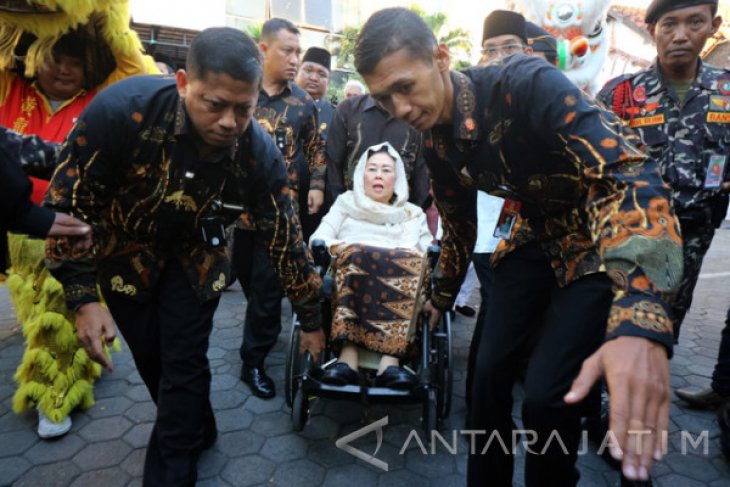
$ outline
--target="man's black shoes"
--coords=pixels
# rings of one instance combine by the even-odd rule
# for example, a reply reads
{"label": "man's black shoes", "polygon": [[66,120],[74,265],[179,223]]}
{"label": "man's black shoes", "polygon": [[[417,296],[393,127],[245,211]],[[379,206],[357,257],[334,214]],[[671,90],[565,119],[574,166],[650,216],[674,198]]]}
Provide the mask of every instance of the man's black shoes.
{"label": "man's black shoes", "polygon": [[262,367],[251,367],[243,366],[241,377],[242,381],[247,384],[255,396],[265,399],[271,398],[275,396],[275,386],[273,380],[267,375]]}

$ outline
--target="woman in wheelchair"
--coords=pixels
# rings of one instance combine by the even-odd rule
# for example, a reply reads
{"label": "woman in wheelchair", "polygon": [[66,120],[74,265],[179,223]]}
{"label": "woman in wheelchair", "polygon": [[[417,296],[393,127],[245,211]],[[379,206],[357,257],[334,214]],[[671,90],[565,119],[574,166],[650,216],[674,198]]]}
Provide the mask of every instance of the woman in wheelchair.
{"label": "woman in wheelchair", "polygon": [[321,381],[333,385],[358,384],[360,379],[357,369],[363,355],[372,356],[374,351],[380,355],[373,386],[407,389],[415,385],[416,379],[412,372],[399,366],[399,359],[403,358],[408,344],[414,334],[415,322],[422,300],[423,281],[428,271],[426,252],[432,240],[422,208],[408,202],[409,195],[404,166],[399,153],[386,141],[365,151],[355,167],[353,178],[353,189],[340,195],[309,241],[323,240],[333,256],[333,268],[336,292],[333,297],[330,339],[333,348],[340,349],[338,362],[327,368]]}

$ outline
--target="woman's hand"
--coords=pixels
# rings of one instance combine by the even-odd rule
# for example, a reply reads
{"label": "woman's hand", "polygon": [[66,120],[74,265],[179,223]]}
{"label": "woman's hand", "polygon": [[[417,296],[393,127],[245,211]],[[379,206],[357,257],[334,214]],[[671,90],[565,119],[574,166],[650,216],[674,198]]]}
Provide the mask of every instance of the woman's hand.
{"label": "woman's hand", "polygon": [[300,342],[299,353],[304,354],[307,350],[312,356],[313,362],[317,362],[321,351],[324,350],[326,342],[325,336],[321,327],[313,331],[305,331],[300,329],[299,334]]}

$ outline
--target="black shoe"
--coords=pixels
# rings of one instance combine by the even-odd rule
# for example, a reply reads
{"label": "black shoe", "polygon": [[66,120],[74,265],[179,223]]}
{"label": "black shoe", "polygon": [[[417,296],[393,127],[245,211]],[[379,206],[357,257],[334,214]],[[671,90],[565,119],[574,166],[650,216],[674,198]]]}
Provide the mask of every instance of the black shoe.
{"label": "black shoe", "polygon": [[338,386],[343,386],[349,384],[359,384],[359,377],[358,372],[349,367],[349,365],[341,362],[337,362],[325,370],[322,376],[321,381],[326,384]]}
{"label": "black shoe", "polygon": [[398,389],[411,389],[416,383],[416,378],[414,374],[401,367],[395,366],[389,366],[383,373],[376,376],[374,380],[374,387],[384,387]]}
{"label": "black shoe", "polygon": [[242,370],[241,377],[242,381],[248,385],[252,393],[256,396],[265,399],[273,398],[275,395],[275,386],[273,381],[264,371],[263,367],[250,367],[244,366]]}
{"label": "black shoe", "polygon": [[455,311],[467,317],[473,317],[477,314],[474,308],[467,306],[455,306]]}

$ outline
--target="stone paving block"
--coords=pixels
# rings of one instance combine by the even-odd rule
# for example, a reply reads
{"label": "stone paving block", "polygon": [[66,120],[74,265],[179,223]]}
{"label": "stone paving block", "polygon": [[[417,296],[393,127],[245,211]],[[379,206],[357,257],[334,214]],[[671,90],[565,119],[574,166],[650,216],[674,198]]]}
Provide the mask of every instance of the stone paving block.
{"label": "stone paving block", "polygon": [[292,461],[280,465],[275,471],[269,481],[269,485],[285,487],[307,487],[321,485],[325,475],[325,469],[311,461],[305,460]]}
{"label": "stone paving block", "polygon": [[233,485],[225,481],[219,477],[214,478],[202,480],[196,483],[196,487],[228,487]]}
{"label": "stone paving block", "polygon": [[212,376],[211,387],[211,391],[221,391],[230,389],[234,387],[240,380],[239,378],[228,374],[224,375],[218,375]]}
{"label": "stone paving block", "polygon": [[[219,411],[215,411],[215,415],[218,431],[222,433],[251,428],[253,421],[253,414],[243,408],[235,408]],[[257,416],[257,423],[259,420]]]}
{"label": "stone paving block", "polygon": [[326,474],[322,487],[340,487],[344,485],[350,485],[356,482],[358,487],[368,487],[375,486],[377,481],[377,476],[374,472],[370,471],[364,467],[356,464],[334,467],[328,470]]}
{"label": "stone paving block", "polygon": [[[272,437],[292,432],[292,424],[290,418],[290,416],[279,411],[272,413],[256,415],[255,420],[251,426],[251,429],[255,432],[265,437]],[[306,426],[304,432],[310,428],[311,423]]]}
{"label": "stone paving block", "polygon": [[702,482],[710,482],[720,477],[720,473],[707,462],[708,458],[689,454],[671,453],[666,456],[665,463],[676,473],[682,474]]}
{"label": "stone paving block", "polygon": [[71,458],[86,445],[86,441],[76,434],[68,434],[60,438],[40,441],[24,453],[23,457],[26,458],[35,465],[57,462]]}
{"label": "stone paving block", "polygon": [[210,400],[214,409],[219,410],[237,408],[243,404],[246,400],[246,396],[235,390],[228,389],[228,390],[210,392]]}
{"label": "stone paving block", "polygon": [[239,457],[255,453],[259,451],[264,442],[263,437],[251,431],[246,430],[238,431],[219,435],[217,442],[213,448],[231,457]]}
{"label": "stone paving block", "polygon": [[222,473],[223,479],[236,486],[243,487],[250,486],[261,483],[268,482],[276,467],[275,463],[258,455],[249,455],[233,459],[228,462]]}
{"label": "stone paving block", "polygon": [[144,385],[144,382],[139,374],[139,372],[135,369],[127,375],[127,381],[131,385],[140,385],[140,384]]}
{"label": "stone paving block", "polygon": [[654,483],[658,487],[703,487],[707,485],[702,482],[689,478],[683,475],[675,474],[669,474],[669,475],[656,479]]}
{"label": "stone paving block", "polygon": [[0,458],[11,456],[20,455],[38,442],[40,441],[34,428],[20,430],[0,433]]}
{"label": "stone paving block", "polygon": [[206,479],[216,477],[220,474],[228,460],[228,456],[215,450],[211,449],[202,453],[198,465],[198,479]]}
{"label": "stone paving block", "polygon": [[329,417],[322,415],[312,416],[312,417],[303,431],[298,434],[303,437],[309,440],[329,439],[336,440],[339,436],[339,424]]}
{"label": "stone paving block", "polygon": [[128,474],[119,467],[105,469],[82,473],[71,485],[71,487],[90,487],[94,486],[113,487],[125,487],[130,478]]}
{"label": "stone paving block", "polygon": [[305,457],[307,442],[303,439],[293,433],[292,434],[284,435],[266,439],[260,452],[261,455],[269,459],[278,463],[284,463]]}
{"label": "stone paving block", "polygon": [[135,423],[152,422],[156,421],[157,410],[156,405],[150,400],[142,402],[137,402],[125,412],[125,416],[133,422]]}
{"label": "stone paving block", "polygon": [[405,452],[406,460],[406,467],[410,470],[418,472],[430,478],[441,477],[454,473],[455,469],[455,463],[452,455],[424,455],[420,449],[412,449]]}
{"label": "stone paving block", "polygon": [[140,477],[136,478],[133,478],[127,485],[127,487],[143,487],[143,485],[142,478]]}
{"label": "stone paving block", "polygon": [[[384,472],[380,474],[378,479],[377,486],[380,487],[402,487],[425,486],[431,484],[430,480],[411,471],[410,470],[400,470]],[[464,478],[459,476],[457,477],[463,486],[464,482]]]}
{"label": "stone paving block", "polygon": [[73,480],[83,472],[80,468],[69,461],[65,461],[52,464],[44,465],[31,468],[14,483],[12,487],[28,487],[51,486],[65,486],[70,485]]}
{"label": "stone paving block", "polygon": [[314,442],[309,442],[308,449],[307,458],[327,468],[354,463],[355,458],[344,450],[337,448],[334,442],[330,440],[321,440]]}
{"label": "stone paving block", "polygon": [[97,400],[107,398],[121,398],[127,391],[130,387],[130,383],[125,379],[103,379],[96,382],[94,388],[94,395]]}
{"label": "stone paving block", "polygon": [[137,384],[129,387],[125,394],[129,399],[135,402],[148,401],[152,400],[145,385],[141,384]]}
{"label": "stone paving block", "polygon": [[2,483],[4,485],[9,485],[34,466],[29,461],[24,458],[6,458],[4,459],[0,459],[0,468]]}
{"label": "stone paving block", "polygon": [[137,448],[128,455],[121,464],[121,466],[131,477],[141,477],[143,473],[144,464],[146,452],[146,448]]}
{"label": "stone paving block", "polygon": [[278,394],[274,398],[265,400],[254,396],[249,396],[245,402],[244,409],[256,415],[261,414],[269,413],[281,410],[284,403],[283,391],[279,388]]}
{"label": "stone paving block", "polygon": [[132,427],[132,423],[127,418],[116,416],[115,417],[101,418],[90,423],[79,431],[79,435],[89,442],[95,442],[115,439],[120,438]]}
{"label": "stone paving block", "polygon": [[111,397],[97,400],[94,406],[86,412],[92,419],[121,415],[133,405],[132,401],[122,395],[121,397]]}
{"label": "stone paving block", "polygon": [[21,415],[16,415],[12,410],[5,410],[4,414],[0,415],[0,434],[15,431],[32,429],[37,426],[37,416],[35,412],[28,412]]}
{"label": "stone paving block", "polygon": [[134,425],[124,434],[123,439],[133,448],[139,448],[146,447],[149,441],[152,429],[153,429],[154,424],[150,422],[148,423],[141,423]]}
{"label": "stone paving block", "polygon": [[97,469],[109,467],[120,464],[133,449],[120,439],[104,442],[90,443],[75,456],[73,460],[83,471],[87,471]]}

